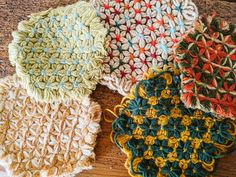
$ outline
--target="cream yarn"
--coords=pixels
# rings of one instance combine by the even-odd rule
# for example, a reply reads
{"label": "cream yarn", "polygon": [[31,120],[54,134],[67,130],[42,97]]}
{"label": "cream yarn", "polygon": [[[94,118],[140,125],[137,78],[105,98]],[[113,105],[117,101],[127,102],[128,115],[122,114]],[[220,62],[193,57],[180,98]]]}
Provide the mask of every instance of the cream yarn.
{"label": "cream yarn", "polygon": [[46,103],[40,103],[29,97],[25,89],[23,89],[16,76],[8,76],[0,81],[0,162],[6,169],[9,175],[15,177],[66,177],[73,176],[82,170],[91,168],[91,161],[95,159],[94,148],[97,134],[100,130],[101,108],[96,102],[92,102],[89,98],[84,98],[81,103],[73,101]]}
{"label": "cream yarn", "polygon": [[130,91],[131,86],[142,79],[142,75],[151,67],[155,67],[162,68],[166,65],[173,65],[172,48],[175,44],[182,39],[182,35],[192,26],[198,15],[198,11],[192,0],[93,0],[98,14],[101,18],[104,25],[109,30],[108,35],[109,46],[108,47],[108,55],[104,65],[104,74],[101,83],[108,86],[111,90],[117,90],[120,94],[125,95]]}

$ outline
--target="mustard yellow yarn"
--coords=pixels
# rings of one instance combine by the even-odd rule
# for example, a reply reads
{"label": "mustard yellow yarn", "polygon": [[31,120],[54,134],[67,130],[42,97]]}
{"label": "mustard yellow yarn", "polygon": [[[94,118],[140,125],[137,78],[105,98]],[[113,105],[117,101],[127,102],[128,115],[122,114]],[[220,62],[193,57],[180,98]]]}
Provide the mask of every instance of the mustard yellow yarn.
{"label": "mustard yellow yarn", "polygon": [[116,106],[113,113],[116,117],[112,124],[112,138],[116,144],[127,156],[125,165],[131,176],[144,177],[210,177],[214,171],[216,166],[217,160],[235,149],[236,141],[236,126],[235,122],[229,119],[221,119],[208,112],[204,112],[198,109],[186,108],[180,99],[180,82],[179,71],[171,67],[167,67],[162,70],[151,69],[145,75],[144,79],[137,83],[128,96],[124,97],[120,105]]}
{"label": "mustard yellow yarn", "polygon": [[99,18],[96,16],[96,12],[91,4],[82,1],[75,4],[64,7],[60,7],[55,9],[51,9],[38,13],[32,14],[29,20],[20,22],[17,31],[13,33],[13,40],[9,47],[9,57],[11,62],[16,68],[17,75],[22,79],[24,87],[27,89],[28,94],[36,99],[48,102],[70,98],[79,99],[90,94],[95,88],[97,83],[101,77],[102,71],[102,63],[106,52],[104,48],[105,38],[107,31],[100,22]]}

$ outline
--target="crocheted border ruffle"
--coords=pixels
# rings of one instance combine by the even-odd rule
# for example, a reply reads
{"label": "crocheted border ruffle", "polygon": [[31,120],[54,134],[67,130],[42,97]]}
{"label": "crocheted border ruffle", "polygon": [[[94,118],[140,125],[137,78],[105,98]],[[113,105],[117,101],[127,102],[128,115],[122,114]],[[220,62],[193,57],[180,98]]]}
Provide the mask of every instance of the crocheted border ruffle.
{"label": "crocheted border ruffle", "polygon": [[227,118],[236,119],[236,29],[234,25],[230,24],[223,20],[219,20],[215,15],[211,16],[204,16],[197,21],[194,28],[184,38],[176,47],[175,52],[175,59],[177,66],[181,71],[181,98],[187,107],[202,109],[204,111],[211,112],[220,117]]}
{"label": "crocheted border ruffle", "polygon": [[198,15],[198,10],[192,0],[185,0],[181,1],[175,0],[151,0],[145,1],[135,0],[131,1],[119,0],[93,0],[98,14],[101,18],[104,25],[109,30],[108,35],[108,40],[110,43],[108,47],[108,57],[104,63],[104,75],[101,84],[108,86],[111,90],[116,90],[123,95],[127,95],[134,84],[142,78],[143,73],[153,66],[161,68],[167,64],[171,65],[173,61],[172,52],[172,46],[181,39],[183,34],[192,26]]}
{"label": "crocheted border ruffle", "polygon": [[31,15],[29,20],[20,22],[18,26],[18,31],[13,32],[13,40],[9,47],[9,57],[11,62],[16,68],[17,75],[23,79],[23,85],[27,90],[28,94],[38,100],[48,102],[73,98],[74,99],[79,100],[86,96],[90,95],[95,88],[102,75],[103,67],[102,63],[106,55],[105,44],[105,39],[107,31],[100,22],[100,18],[96,16],[96,11],[90,3],[81,1],[65,7],[60,7],[37,13]]}
{"label": "crocheted border ruffle", "polygon": [[179,90],[180,84],[179,71],[171,68],[166,68],[163,70],[150,69],[143,80],[138,83],[132,90],[130,94],[123,98],[121,104],[115,107],[114,112],[117,118],[113,122],[112,127],[114,140],[117,146],[127,155],[127,159],[125,165],[131,176],[141,176],[145,177],[152,176],[179,176],[183,177],[188,176],[209,176],[214,170],[217,159],[222,157],[227,153],[234,149],[236,141],[236,125],[231,119],[220,119],[215,117],[210,113],[205,113],[200,110],[194,110],[190,108],[185,108],[184,104],[180,102]]}
{"label": "crocheted border ruffle", "polygon": [[70,177],[75,175],[83,170],[92,168],[91,163],[95,158],[94,147],[95,147],[97,134],[100,130],[101,108],[97,103],[92,101],[88,98],[84,98],[81,103],[74,101],[47,103],[40,103],[29,97],[25,89],[22,88],[18,78],[15,76],[8,76],[0,80],[0,162],[6,169],[9,176],[16,177],[22,176],[27,177],[50,177]]}

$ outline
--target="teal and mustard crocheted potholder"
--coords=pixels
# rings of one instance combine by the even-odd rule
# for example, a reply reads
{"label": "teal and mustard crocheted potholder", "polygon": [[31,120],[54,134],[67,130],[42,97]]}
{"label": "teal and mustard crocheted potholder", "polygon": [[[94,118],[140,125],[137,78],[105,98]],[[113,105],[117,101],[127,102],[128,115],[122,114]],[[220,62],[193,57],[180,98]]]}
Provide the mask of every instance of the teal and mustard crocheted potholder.
{"label": "teal and mustard crocheted potholder", "polygon": [[32,14],[29,20],[20,22],[17,31],[13,33],[13,40],[9,47],[10,62],[16,66],[16,73],[24,80],[23,85],[27,90],[29,95],[33,96],[37,100],[42,100],[48,102],[70,98],[79,99],[90,94],[95,89],[96,85],[100,78],[103,70],[102,63],[106,52],[104,48],[105,38],[107,31],[100,22],[100,18],[96,16],[96,11],[90,3],[81,1],[75,4],[64,7],[61,7],[34,14]]}
{"label": "teal and mustard crocheted potholder", "polygon": [[202,109],[203,111],[212,112],[217,116],[236,119],[236,30],[235,26],[217,18],[214,16],[205,16],[196,22],[195,27],[189,34],[184,37],[183,41],[178,44],[176,48],[176,62],[181,71],[181,80],[182,88],[181,98],[187,107]]}
{"label": "teal and mustard crocheted potholder", "polygon": [[150,70],[145,79],[139,82],[129,95],[123,99],[122,103],[115,108],[115,113],[117,116],[112,125],[114,140],[116,144],[128,157],[125,164],[132,176],[155,177],[202,177],[209,176],[214,170],[216,160],[234,148],[236,135],[236,126],[232,119],[220,119],[214,116],[210,113],[206,113],[198,109],[186,108],[180,99],[179,89],[180,87],[180,80],[178,70],[167,69],[159,72]]}

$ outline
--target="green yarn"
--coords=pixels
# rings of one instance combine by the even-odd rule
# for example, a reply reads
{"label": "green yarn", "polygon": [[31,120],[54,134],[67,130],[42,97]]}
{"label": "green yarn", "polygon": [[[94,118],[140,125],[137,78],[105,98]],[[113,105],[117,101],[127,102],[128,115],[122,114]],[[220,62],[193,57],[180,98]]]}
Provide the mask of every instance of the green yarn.
{"label": "green yarn", "polygon": [[214,117],[212,113],[207,113],[197,109],[186,108],[180,99],[180,82],[179,71],[171,68],[161,71],[151,70],[146,74],[146,78],[138,83],[128,96],[124,98],[121,104],[116,107],[114,112],[117,116],[112,125],[114,140],[117,146],[121,148],[123,152],[127,154],[126,166],[129,170],[131,176],[156,177],[206,177],[211,175],[215,168],[216,160],[224,155],[234,149],[235,145],[236,129],[235,123],[229,119],[221,119]]}
{"label": "green yarn", "polygon": [[27,89],[28,93],[36,99],[48,102],[72,98],[81,100],[79,99],[90,94],[95,88],[101,76],[103,68],[102,63],[106,52],[104,48],[105,42],[105,38],[107,31],[100,22],[92,5],[82,1],[75,4],[64,7],[60,7],[55,9],[50,9],[43,12],[32,14],[29,20],[20,22],[17,31],[13,33],[13,40],[9,47],[10,61],[16,68],[17,75],[22,78],[24,87]]}
{"label": "green yarn", "polygon": [[181,99],[188,108],[200,109],[207,112],[211,112],[218,117],[236,119],[236,46],[236,42],[235,38],[236,34],[236,30],[235,25],[226,22],[226,21],[218,19],[214,14],[213,16],[203,16],[196,21],[194,29],[191,30],[175,48],[175,57],[176,65],[181,71]]}

